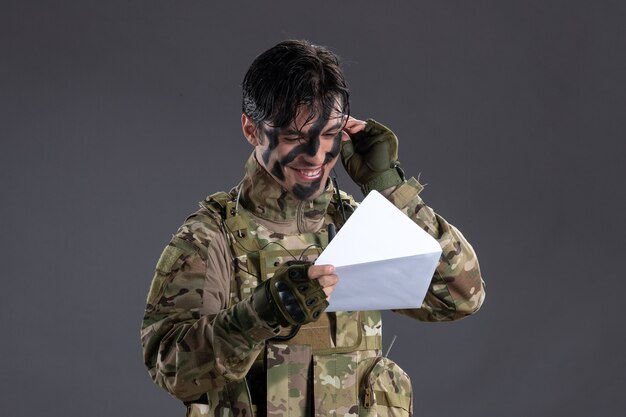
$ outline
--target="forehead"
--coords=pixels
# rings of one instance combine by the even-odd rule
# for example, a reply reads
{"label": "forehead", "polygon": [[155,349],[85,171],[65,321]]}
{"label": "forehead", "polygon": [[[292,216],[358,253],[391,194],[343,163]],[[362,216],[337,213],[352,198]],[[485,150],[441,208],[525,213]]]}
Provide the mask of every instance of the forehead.
{"label": "forehead", "polygon": [[333,108],[319,109],[301,105],[297,111],[295,119],[291,121],[288,125],[283,127],[280,131],[287,131],[306,132],[312,128],[317,129],[331,128],[341,126],[347,120],[347,115],[341,112],[340,108],[336,106],[331,107]]}

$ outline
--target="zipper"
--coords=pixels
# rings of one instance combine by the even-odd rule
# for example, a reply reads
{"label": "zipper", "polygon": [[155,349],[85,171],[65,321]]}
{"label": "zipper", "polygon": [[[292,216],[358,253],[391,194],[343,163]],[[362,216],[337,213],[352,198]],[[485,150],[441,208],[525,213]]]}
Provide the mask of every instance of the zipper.
{"label": "zipper", "polygon": [[373,390],[370,384],[366,384],[365,386],[364,393],[363,404],[365,408],[371,408],[373,404]]}
{"label": "zipper", "polygon": [[[305,211],[304,207],[307,202],[308,201],[300,201],[298,204],[296,212],[296,220],[299,233],[301,234],[306,232],[305,228],[304,219],[304,211]],[[312,202],[308,202],[311,203],[312,205]]]}

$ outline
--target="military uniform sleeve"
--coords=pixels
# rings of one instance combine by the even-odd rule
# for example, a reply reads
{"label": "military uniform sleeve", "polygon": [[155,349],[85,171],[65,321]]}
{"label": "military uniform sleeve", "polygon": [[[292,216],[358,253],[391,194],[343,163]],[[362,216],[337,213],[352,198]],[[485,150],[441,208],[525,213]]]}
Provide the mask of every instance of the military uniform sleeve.
{"label": "military uniform sleeve", "polygon": [[148,298],[141,333],[144,361],[153,380],[174,396],[184,401],[193,401],[204,393],[233,381],[243,379],[263,347],[265,340],[275,335],[275,330],[259,318],[248,298],[229,307],[232,266],[228,244],[215,219],[211,222],[191,218],[179,230],[164,250],[158,262]]}
{"label": "military uniform sleeve", "polygon": [[484,286],[477,258],[473,248],[460,232],[425,204],[419,195],[423,187],[415,178],[411,178],[392,192],[387,198],[438,241],[442,249],[442,254],[421,308],[415,309],[396,310],[398,313],[424,321],[446,321],[459,319],[478,311],[485,297]]}

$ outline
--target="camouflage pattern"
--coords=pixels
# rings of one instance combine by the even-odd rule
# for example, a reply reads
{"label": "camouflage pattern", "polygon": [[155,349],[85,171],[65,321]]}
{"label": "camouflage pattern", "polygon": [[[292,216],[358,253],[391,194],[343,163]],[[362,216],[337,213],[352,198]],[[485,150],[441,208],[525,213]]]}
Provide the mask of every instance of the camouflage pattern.
{"label": "camouflage pattern", "polygon": [[362,408],[358,416],[371,417],[378,416],[382,417],[393,416],[404,416],[412,414],[412,405],[411,384],[409,376],[392,361],[385,357],[378,356],[367,363],[369,367],[360,383],[361,391]]}
{"label": "camouflage pattern", "polygon": [[307,345],[298,345],[276,344],[269,342],[267,348],[267,417],[284,416],[304,416],[309,415],[309,402],[313,395],[309,390],[310,385],[308,381],[310,372],[312,353],[311,347]]}
{"label": "camouflage pattern", "polygon": [[[400,368],[387,358],[380,359],[382,327],[380,311],[327,313],[322,320],[303,326],[295,338],[288,341],[269,340],[278,333],[287,334],[289,329],[271,328],[257,316],[250,302],[250,295],[259,282],[270,278],[281,264],[292,259],[314,261],[328,243],[324,225],[332,221],[340,227],[342,222],[330,188],[312,203],[295,200],[275,183],[251,156],[243,182],[228,194],[222,193],[204,201],[200,210],[189,218],[174,236],[160,258],[150,292],[142,329],[145,362],[154,381],[176,397],[188,403],[188,416],[256,416],[245,377],[254,364],[265,366],[268,416],[409,416],[412,412],[410,379]],[[419,197],[421,186],[413,178],[391,193],[390,200],[441,242],[444,253],[422,308],[399,312],[421,320],[453,320],[466,316],[479,308],[484,296],[481,278],[474,252],[459,232],[425,205]],[[357,206],[352,198],[342,193],[341,199],[352,207]]]}
{"label": "camouflage pattern", "polygon": [[187,417],[204,416],[254,416],[253,406],[250,401],[250,396],[246,382],[243,380],[230,383],[220,389],[212,390],[206,393],[206,403],[192,403],[187,406]]}
{"label": "camouflage pattern", "polygon": [[424,321],[446,321],[460,319],[477,311],[483,303],[485,295],[483,283],[477,258],[472,247],[459,230],[450,224],[426,205],[418,195],[424,187],[413,177],[399,187],[387,198],[439,242],[442,248],[442,254],[421,309],[415,309],[397,310],[398,313]]}

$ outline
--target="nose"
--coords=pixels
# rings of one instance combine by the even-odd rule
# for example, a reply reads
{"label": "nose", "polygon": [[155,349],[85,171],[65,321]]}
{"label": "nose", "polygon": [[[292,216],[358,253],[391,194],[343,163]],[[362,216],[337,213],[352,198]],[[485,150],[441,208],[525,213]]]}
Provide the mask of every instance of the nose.
{"label": "nose", "polygon": [[311,138],[310,136],[306,141],[304,145],[305,147],[304,152],[307,156],[314,157],[319,152],[320,148],[320,140],[319,135],[315,134],[313,134]]}
{"label": "nose", "polygon": [[314,137],[309,139],[305,145],[304,153],[305,161],[313,166],[318,166],[323,164],[327,150],[321,145],[319,137]]}

